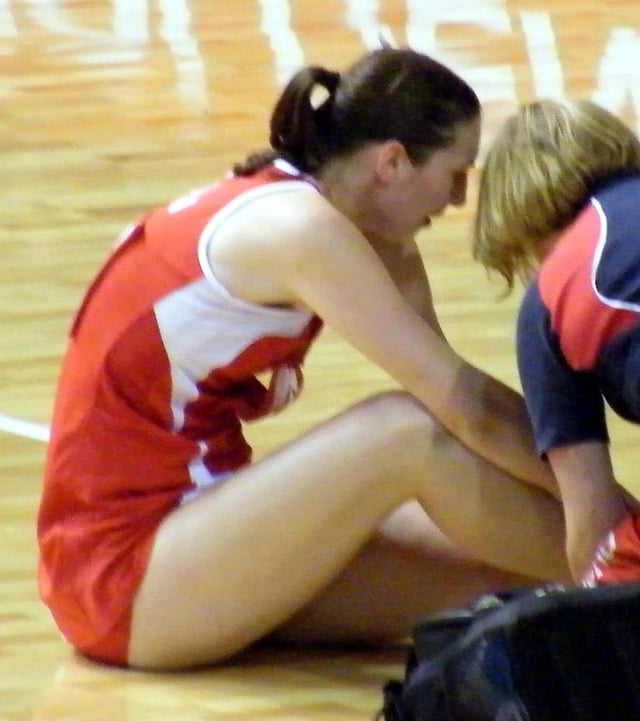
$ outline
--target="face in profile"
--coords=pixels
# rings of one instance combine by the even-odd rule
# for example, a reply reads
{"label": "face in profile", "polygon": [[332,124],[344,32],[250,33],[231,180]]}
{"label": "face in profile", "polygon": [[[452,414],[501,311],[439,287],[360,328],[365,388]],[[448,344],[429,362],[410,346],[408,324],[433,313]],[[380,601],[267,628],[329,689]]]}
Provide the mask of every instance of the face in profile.
{"label": "face in profile", "polygon": [[415,165],[409,162],[407,173],[399,178],[396,185],[394,203],[390,212],[395,216],[395,222],[398,227],[402,227],[404,235],[416,233],[419,229],[430,226],[433,217],[441,215],[449,205],[460,206],[466,202],[468,174],[477,157],[480,139],[480,118],[459,126],[454,143],[431,153],[425,162]]}

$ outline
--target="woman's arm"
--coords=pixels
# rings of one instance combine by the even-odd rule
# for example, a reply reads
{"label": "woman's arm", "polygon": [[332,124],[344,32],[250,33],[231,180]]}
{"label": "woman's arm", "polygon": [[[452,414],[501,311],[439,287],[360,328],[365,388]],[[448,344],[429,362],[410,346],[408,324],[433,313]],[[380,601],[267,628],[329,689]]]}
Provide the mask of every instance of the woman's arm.
{"label": "woman's arm", "polygon": [[236,295],[255,302],[294,304],[310,308],[340,335],[425,404],[444,426],[471,449],[517,477],[544,487],[554,485],[550,471],[535,453],[527,415],[520,395],[462,359],[446,342],[437,323],[435,328],[422,317],[430,315],[430,300],[420,314],[405,299],[380,258],[358,229],[317,194],[301,191],[293,202],[291,192],[284,199],[277,196],[251,204],[240,219],[230,222],[213,244],[211,261],[222,282]]}
{"label": "woman's arm", "polygon": [[[409,305],[444,339],[445,335],[439,322],[434,304],[429,278],[416,242],[412,238],[382,254],[381,259],[394,283]],[[523,397],[512,389],[501,384],[498,380],[488,377],[488,383],[496,383],[497,389],[494,401],[498,402],[502,396],[513,405],[513,410],[506,409],[496,411],[500,413],[505,412],[508,417],[511,412],[521,419],[516,423],[522,423],[525,429],[525,443],[534,443],[529,433],[529,420]],[[547,463],[533,461],[539,470],[535,478],[525,479],[560,497],[557,483]]]}
{"label": "woman's arm", "polygon": [[[463,360],[445,340],[437,320],[427,283],[424,288],[429,294],[409,305],[394,279],[369,244],[352,225],[336,213],[336,217],[314,224],[317,229],[324,228],[323,241],[308,237],[298,247],[299,252],[290,258],[295,265],[291,276],[296,295],[319,314],[327,324],[392,376],[407,390],[419,398],[448,429],[474,451],[518,477],[553,491],[557,489],[551,471],[535,452],[529,419],[522,397],[512,389]],[[409,274],[405,264],[402,285],[415,293],[416,266],[414,257],[413,269]]]}
{"label": "woman's arm", "polygon": [[612,530],[628,511],[624,493],[615,480],[608,445],[598,440],[553,448],[546,453],[559,485],[565,513],[567,532],[567,550],[570,567],[575,580],[581,580],[593,559],[596,551],[608,532]]}
{"label": "woman's arm", "polygon": [[378,255],[394,283],[406,301],[433,329],[444,339],[445,335],[438,318],[434,304],[430,281],[415,239],[411,238],[406,240],[400,241],[392,246],[376,249]]}

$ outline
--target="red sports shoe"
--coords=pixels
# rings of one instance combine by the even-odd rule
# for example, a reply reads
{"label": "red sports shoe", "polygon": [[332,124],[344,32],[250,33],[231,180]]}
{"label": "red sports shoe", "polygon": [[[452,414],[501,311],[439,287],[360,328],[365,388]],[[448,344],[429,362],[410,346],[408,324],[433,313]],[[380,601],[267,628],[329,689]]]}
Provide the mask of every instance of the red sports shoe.
{"label": "red sports shoe", "polygon": [[640,581],[640,514],[636,513],[627,516],[609,533],[597,550],[590,567],[580,583],[584,587],[591,587]]}

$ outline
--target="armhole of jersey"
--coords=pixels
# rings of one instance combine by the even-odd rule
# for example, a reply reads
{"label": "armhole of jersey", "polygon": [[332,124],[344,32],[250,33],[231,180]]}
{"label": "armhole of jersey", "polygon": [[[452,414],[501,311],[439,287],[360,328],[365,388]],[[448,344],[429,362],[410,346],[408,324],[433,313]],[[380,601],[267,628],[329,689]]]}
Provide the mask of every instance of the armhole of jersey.
{"label": "armhole of jersey", "polygon": [[304,180],[293,180],[291,181],[282,181],[261,186],[246,191],[232,200],[213,216],[207,224],[201,234],[198,243],[198,260],[205,278],[214,286],[227,296],[232,297],[226,289],[217,278],[209,260],[209,250],[215,239],[216,234],[224,222],[246,205],[257,199],[270,195],[304,189],[318,193],[316,186]]}

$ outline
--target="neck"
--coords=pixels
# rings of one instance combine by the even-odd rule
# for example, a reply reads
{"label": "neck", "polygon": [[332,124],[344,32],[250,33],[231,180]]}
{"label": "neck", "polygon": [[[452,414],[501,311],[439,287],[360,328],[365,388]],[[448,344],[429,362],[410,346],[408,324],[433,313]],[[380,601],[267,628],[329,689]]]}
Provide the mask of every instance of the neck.
{"label": "neck", "polygon": [[377,189],[375,178],[372,172],[372,165],[367,161],[366,152],[362,151],[346,158],[336,159],[326,163],[316,177],[321,191],[328,201],[355,224],[367,238],[372,239],[382,235],[378,229],[382,227],[379,206],[376,199]]}

